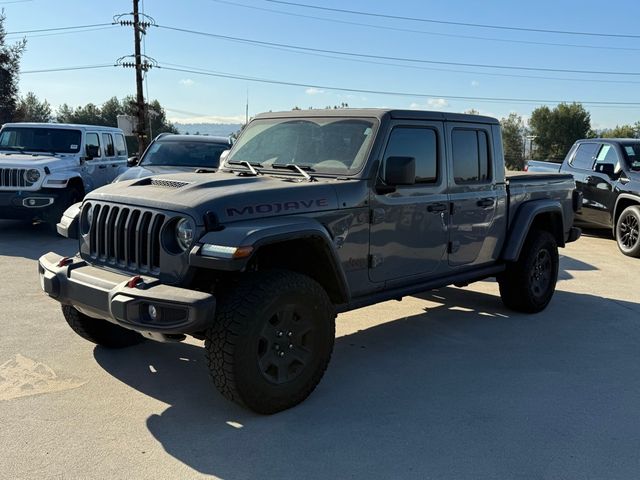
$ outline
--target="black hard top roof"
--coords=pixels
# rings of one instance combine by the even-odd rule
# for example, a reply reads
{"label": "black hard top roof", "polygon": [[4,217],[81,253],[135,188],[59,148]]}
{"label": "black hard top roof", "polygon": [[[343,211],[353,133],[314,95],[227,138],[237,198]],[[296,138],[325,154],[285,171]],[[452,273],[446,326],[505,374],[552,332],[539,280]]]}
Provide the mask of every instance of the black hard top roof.
{"label": "black hard top roof", "polygon": [[577,142],[584,143],[594,142],[611,143],[640,143],[640,139],[634,138],[592,138],[588,139],[582,139]]}
{"label": "black hard top roof", "polygon": [[367,109],[355,109],[348,108],[344,109],[326,109],[296,110],[280,112],[267,112],[257,115],[255,119],[274,118],[326,117],[355,117],[364,118],[371,117],[379,119],[386,117],[393,119],[418,120],[449,121],[454,121],[478,123],[499,124],[498,120],[492,117],[479,115],[433,111],[409,110],[375,108]]}

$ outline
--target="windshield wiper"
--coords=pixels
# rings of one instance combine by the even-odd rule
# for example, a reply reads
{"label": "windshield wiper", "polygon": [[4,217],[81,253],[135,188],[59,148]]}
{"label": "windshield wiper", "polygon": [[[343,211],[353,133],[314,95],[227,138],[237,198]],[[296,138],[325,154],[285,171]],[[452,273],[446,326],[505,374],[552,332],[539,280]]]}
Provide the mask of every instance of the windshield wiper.
{"label": "windshield wiper", "polygon": [[275,169],[288,169],[300,173],[306,180],[310,182],[315,181],[315,178],[308,174],[305,170],[314,171],[312,167],[308,165],[301,165],[289,163],[287,164],[277,164],[275,163],[270,166]]}
{"label": "windshield wiper", "polygon": [[255,168],[253,167],[262,167],[262,164],[258,162],[251,162],[244,160],[241,160],[237,161],[227,161],[226,164],[233,165],[240,165],[244,166],[255,176],[256,176],[261,173]]}

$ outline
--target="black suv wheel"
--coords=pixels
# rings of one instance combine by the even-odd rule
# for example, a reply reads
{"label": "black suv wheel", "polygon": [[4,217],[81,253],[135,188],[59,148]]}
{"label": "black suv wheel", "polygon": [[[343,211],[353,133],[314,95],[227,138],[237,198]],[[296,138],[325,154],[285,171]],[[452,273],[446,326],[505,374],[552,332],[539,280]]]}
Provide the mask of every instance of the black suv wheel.
{"label": "black suv wheel", "polygon": [[333,350],[335,331],[335,312],[332,304],[323,288],[311,278],[294,272],[275,270],[250,274],[221,297],[214,324],[207,332],[205,346],[210,372],[216,387],[225,397],[259,413],[270,414],[295,406],[306,398],[315,388],[325,372]]}
{"label": "black suv wheel", "polygon": [[627,256],[636,257],[640,257],[640,206],[634,205],[626,208],[621,214],[616,224],[615,235],[618,246],[621,252]]}
{"label": "black suv wheel", "polygon": [[506,306],[514,310],[529,313],[535,313],[544,309],[550,301],[554,293],[558,274],[559,260],[556,240],[552,234],[546,231],[534,230],[529,233],[524,245],[518,261],[509,265],[506,271],[498,277],[501,297]]}

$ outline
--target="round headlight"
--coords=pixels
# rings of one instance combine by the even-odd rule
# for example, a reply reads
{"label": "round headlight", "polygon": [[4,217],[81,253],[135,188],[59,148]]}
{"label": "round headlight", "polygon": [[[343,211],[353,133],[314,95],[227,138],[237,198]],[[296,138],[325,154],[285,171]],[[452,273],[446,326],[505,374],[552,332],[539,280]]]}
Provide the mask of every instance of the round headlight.
{"label": "round headlight", "polygon": [[195,227],[192,221],[185,218],[181,218],[176,225],[176,237],[179,245],[183,250],[187,250],[191,246],[193,239]]}
{"label": "round headlight", "polygon": [[30,169],[25,172],[25,180],[29,183],[35,183],[39,180],[40,176],[40,172],[36,169]]}

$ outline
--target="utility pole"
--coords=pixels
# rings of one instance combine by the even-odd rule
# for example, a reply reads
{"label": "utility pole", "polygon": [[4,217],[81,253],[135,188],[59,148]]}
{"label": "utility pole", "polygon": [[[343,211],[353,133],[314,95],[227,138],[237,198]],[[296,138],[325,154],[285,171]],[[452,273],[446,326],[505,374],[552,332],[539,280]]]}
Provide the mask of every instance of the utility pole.
{"label": "utility pole", "polygon": [[134,132],[138,141],[139,157],[143,153],[148,143],[147,132],[147,106],[145,102],[143,86],[144,76],[152,67],[157,66],[157,62],[153,59],[141,52],[141,43],[142,35],[146,34],[148,27],[156,25],[154,19],[144,13],[139,13],[139,0],[133,0],[133,13],[125,13],[114,16],[114,22],[123,26],[132,26],[134,30],[134,54],[121,57],[117,59],[116,64],[125,68],[135,68],[136,74],[136,100],[131,102],[131,105],[135,107],[136,128]]}
{"label": "utility pole", "polygon": [[143,91],[143,74],[146,69],[143,65],[143,61],[141,53],[141,35],[146,33],[145,27],[140,25],[139,6],[139,0],[133,0],[133,21],[135,48],[134,46],[136,82],[136,103],[137,125],[136,132],[138,140],[138,151],[140,159],[147,145],[146,122],[146,106]]}

